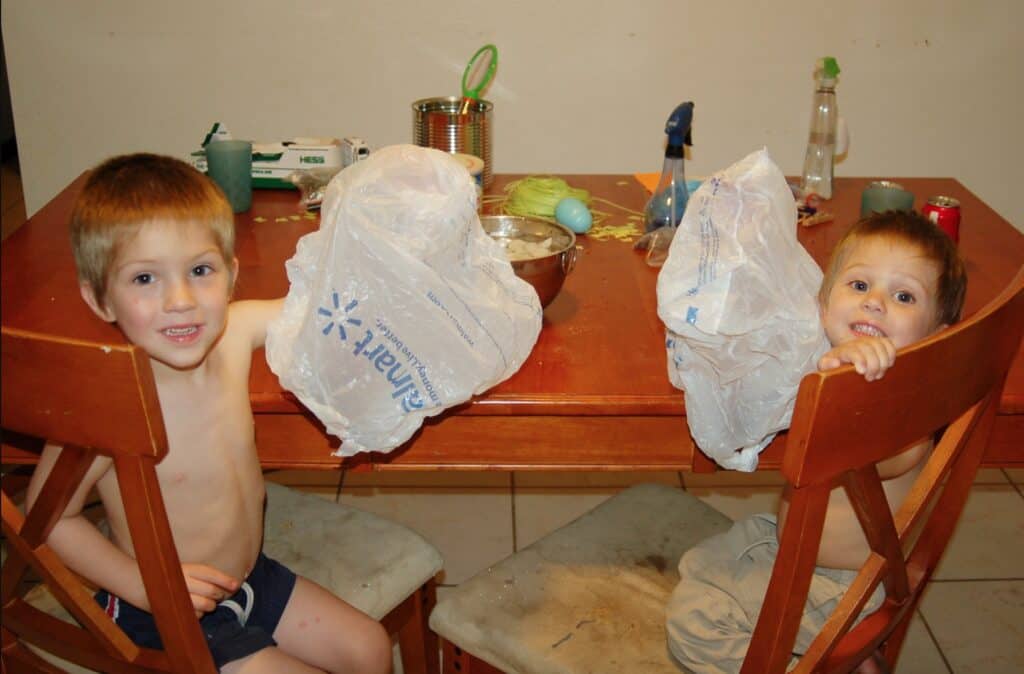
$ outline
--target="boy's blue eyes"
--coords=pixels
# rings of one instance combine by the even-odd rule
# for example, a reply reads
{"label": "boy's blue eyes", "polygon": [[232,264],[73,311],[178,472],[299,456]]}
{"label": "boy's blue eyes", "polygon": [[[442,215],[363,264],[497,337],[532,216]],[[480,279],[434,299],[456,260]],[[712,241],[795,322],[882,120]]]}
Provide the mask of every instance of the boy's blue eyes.
{"label": "boy's blue eyes", "polygon": [[[907,304],[914,303],[915,299],[914,295],[912,293],[905,291],[898,291],[893,295],[897,302]],[[868,288],[868,283],[863,281],[856,280],[850,282],[849,286],[857,292],[867,292]]]}
{"label": "boy's blue eyes", "polygon": [[[214,266],[208,263],[204,263],[195,266],[190,269],[190,275],[194,277],[202,277],[212,274],[215,270]],[[146,272],[135,275],[132,279],[132,283],[139,285],[146,285],[154,282],[154,277],[152,273]]]}
{"label": "boy's blue eyes", "polygon": [[[188,275],[192,277],[208,277],[216,270],[212,264],[202,263],[188,269]],[[152,284],[155,280],[151,272],[143,271],[142,273],[138,273],[132,278],[131,282],[137,286],[146,286]]]}

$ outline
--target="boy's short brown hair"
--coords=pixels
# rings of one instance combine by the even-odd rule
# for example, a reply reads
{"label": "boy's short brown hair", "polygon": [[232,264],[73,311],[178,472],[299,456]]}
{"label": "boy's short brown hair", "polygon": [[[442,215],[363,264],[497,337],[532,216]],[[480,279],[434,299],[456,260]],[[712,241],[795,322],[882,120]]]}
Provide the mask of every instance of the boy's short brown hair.
{"label": "boy's short brown hair", "polygon": [[967,280],[965,268],[955,243],[939,228],[925,217],[914,211],[888,211],[881,213],[876,213],[855,223],[843,236],[832,252],[819,293],[819,303],[824,307],[837,275],[854,244],[863,238],[872,237],[887,237],[905,242],[918,248],[926,258],[934,263],[939,271],[936,292],[936,325],[952,325],[960,319],[966,291]]}
{"label": "boy's short brown hair", "polygon": [[98,302],[103,306],[110,271],[120,249],[143,225],[160,220],[175,223],[191,222],[208,226],[224,259],[230,262],[234,257],[234,219],[231,207],[220,189],[207,177],[188,164],[172,157],[143,153],[112,157],[93,169],[73,207],[70,223],[71,240],[80,282],[88,282]]}

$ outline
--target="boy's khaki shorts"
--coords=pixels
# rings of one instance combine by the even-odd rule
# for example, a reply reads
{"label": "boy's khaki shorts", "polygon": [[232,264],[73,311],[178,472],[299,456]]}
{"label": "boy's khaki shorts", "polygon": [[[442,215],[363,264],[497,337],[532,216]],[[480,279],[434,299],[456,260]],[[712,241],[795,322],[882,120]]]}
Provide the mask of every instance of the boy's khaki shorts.
{"label": "boy's khaki shorts", "polygon": [[[762,605],[778,550],[776,517],[761,513],[736,522],[729,531],[709,538],[687,551],[678,563],[681,581],[672,594],[667,607],[666,625],[669,649],[684,666],[696,674],[732,674],[740,671]],[[854,571],[816,567],[795,646],[795,654],[804,653],[856,575]],[[881,585],[866,605],[862,615],[872,612],[880,605],[885,595]]]}

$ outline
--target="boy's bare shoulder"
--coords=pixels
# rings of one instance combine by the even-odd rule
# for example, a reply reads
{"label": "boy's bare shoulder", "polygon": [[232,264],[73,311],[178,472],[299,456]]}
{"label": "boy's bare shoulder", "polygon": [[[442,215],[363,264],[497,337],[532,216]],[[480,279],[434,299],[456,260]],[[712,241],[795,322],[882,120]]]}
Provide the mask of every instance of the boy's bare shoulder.
{"label": "boy's bare shoulder", "polygon": [[237,343],[248,345],[252,350],[263,346],[265,342],[267,325],[280,313],[283,303],[283,298],[270,300],[245,300],[233,302],[229,305],[229,316],[227,324],[228,338]]}

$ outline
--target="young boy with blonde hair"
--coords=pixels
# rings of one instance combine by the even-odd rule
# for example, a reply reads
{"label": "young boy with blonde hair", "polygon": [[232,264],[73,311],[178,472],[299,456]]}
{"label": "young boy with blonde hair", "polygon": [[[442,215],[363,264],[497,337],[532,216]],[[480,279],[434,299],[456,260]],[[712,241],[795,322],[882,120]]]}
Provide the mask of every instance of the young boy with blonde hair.
{"label": "young boy with blonde hair", "polygon": [[[966,288],[966,272],[954,244],[939,228],[919,214],[891,211],[859,221],[845,234],[833,252],[818,296],[823,324],[832,348],[817,362],[820,372],[850,364],[870,382],[881,378],[896,359],[896,351],[959,321]],[[701,542],[682,556],[679,565],[681,579],[667,607],[667,629],[670,652],[695,674],[739,672],[768,586],[789,504],[785,492],[776,517],[766,513],[735,522],[730,530]],[[839,486],[830,496],[815,572],[794,649],[796,655],[806,651],[868,555],[870,549],[844,489]],[[932,447],[931,439],[923,440],[877,465],[890,506],[895,510],[904,500]],[[865,615],[878,607],[884,596],[881,586],[864,611]],[[871,659],[861,666],[861,672],[874,671]]]}
{"label": "young boy with blonde hair", "polygon": [[[156,469],[185,580],[217,668],[225,672],[391,672],[391,642],[380,624],[316,584],[262,554],[264,482],[254,443],[254,421],[249,401],[248,380],[253,351],[264,344],[267,322],[279,313],[281,300],[230,302],[238,273],[232,210],[221,191],[205,176],[178,159],[148,154],[115,157],[94,168],[72,210],[71,236],[83,299],[97,316],[118,326],[127,339],[149,354],[169,442],[169,453]],[[134,554],[111,459],[98,456],[47,541],[68,566],[101,588],[96,599],[139,646],[162,648]],[[81,513],[86,498],[94,486],[101,497],[112,534],[108,540]],[[47,445],[30,484],[27,504],[30,509],[62,448]]]}

